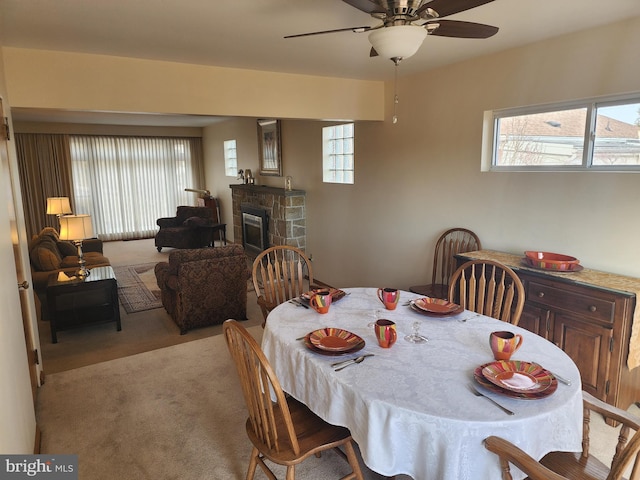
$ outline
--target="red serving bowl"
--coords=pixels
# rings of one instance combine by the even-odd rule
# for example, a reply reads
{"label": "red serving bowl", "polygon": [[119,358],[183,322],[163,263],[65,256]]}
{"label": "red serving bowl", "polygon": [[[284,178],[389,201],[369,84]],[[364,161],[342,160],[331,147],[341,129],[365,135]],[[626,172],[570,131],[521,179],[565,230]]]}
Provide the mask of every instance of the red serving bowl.
{"label": "red serving bowl", "polygon": [[570,270],[579,264],[579,260],[574,257],[566,255],[548,252],[532,251],[524,251],[527,258],[534,267],[552,270]]}

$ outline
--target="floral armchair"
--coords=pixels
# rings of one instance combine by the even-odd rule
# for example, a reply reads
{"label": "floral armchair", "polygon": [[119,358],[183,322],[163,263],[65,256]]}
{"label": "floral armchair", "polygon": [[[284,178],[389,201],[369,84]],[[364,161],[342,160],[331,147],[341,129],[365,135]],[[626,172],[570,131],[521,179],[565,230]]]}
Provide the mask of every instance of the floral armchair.
{"label": "floral armchair", "polygon": [[180,329],[181,334],[185,334],[189,329],[222,323],[228,319],[246,320],[247,282],[251,275],[247,262],[247,258],[241,245],[234,244],[220,247],[204,249],[175,250],[169,253],[169,262],[158,263],[155,267],[155,273],[163,305]]}
{"label": "floral armchair", "polygon": [[183,249],[190,249],[206,247],[212,244],[212,229],[218,225],[213,218],[213,211],[208,207],[177,206],[176,217],[166,217],[157,219],[157,224],[160,228],[155,237],[155,245],[159,253],[163,247],[171,247]]}

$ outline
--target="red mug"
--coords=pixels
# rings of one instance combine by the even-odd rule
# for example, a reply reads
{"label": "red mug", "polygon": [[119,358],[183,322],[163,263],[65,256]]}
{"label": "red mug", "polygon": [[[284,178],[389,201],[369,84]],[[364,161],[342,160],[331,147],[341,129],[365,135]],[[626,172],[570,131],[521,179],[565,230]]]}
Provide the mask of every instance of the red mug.
{"label": "red mug", "polygon": [[374,328],[375,332],[379,345],[383,348],[389,348],[396,342],[397,338],[396,326],[395,323],[390,320],[386,319],[380,319],[375,322]]}
{"label": "red mug", "polygon": [[490,346],[495,359],[508,361],[515,352],[522,346],[523,340],[522,335],[513,333],[509,331],[497,331],[490,334]]}
{"label": "red mug", "polygon": [[399,290],[391,288],[378,288],[377,295],[379,299],[385,306],[386,310],[395,310],[398,303],[400,294]]}
{"label": "red mug", "polygon": [[310,298],[310,303],[311,307],[315,309],[319,313],[324,314],[328,313],[330,306],[332,302],[332,296],[329,290],[319,290],[314,293]]}

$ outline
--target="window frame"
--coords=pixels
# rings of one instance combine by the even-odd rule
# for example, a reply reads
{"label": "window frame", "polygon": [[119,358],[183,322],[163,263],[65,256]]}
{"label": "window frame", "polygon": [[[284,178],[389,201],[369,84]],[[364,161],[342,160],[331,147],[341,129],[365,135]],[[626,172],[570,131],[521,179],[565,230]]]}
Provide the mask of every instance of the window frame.
{"label": "window frame", "polygon": [[[223,140],[223,151],[225,166],[225,177],[237,177],[238,173],[237,148],[237,143],[236,139]],[[231,175],[229,173],[229,169],[235,169],[235,173]],[[235,152],[234,156],[229,155],[231,151]],[[231,149],[229,146],[233,141],[233,146]],[[235,165],[230,165],[232,159]]]}
{"label": "window frame", "polygon": [[[322,177],[323,183],[327,183],[343,185],[355,185],[355,141],[356,129],[355,122],[343,122],[322,127]],[[329,151],[328,144],[332,141],[329,132],[339,127],[351,126],[352,137],[341,136],[340,139],[344,144],[344,139],[351,138],[351,152],[347,154],[342,154],[343,157],[350,157],[351,169],[342,168],[340,169],[335,168],[331,168],[331,158],[334,153],[333,151]],[[339,172],[344,176],[344,172],[350,172],[350,181],[341,181],[336,179],[336,175],[329,175],[328,172]]]}
{"label": "window frame", "polygon": [[[593,157],[596,134],[595,129],[598,109],[614,106],[632,104],[640,104],[640,92],[631,94],[596,97],[579,100],[501,109],[485,111],[483,117],[482,156],[481,157],[481,171],[492,172],[612,172],[640,173],[640,165],[593,165]],[[500,139],[498,137],[498,122],[503,118],[569,110],[586,108],[585,130],[583,136],[583,153],[580,165],[517,165],[512,166],[495,164]]]}

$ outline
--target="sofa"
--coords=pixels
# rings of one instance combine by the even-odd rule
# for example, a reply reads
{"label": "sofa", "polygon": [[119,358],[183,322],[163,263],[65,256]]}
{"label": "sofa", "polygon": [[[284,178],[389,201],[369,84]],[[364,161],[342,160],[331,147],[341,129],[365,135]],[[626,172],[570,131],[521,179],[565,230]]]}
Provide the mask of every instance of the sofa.
{"label": "sofa", "polygon": [[247,290],[247,282],[251,275],[246,255],[241,245],[234,244],[214,248],[174,250],[169,253],[168,262],[161,262],[155,265],[156,284],[160,287],[162,304],[179,328],[182,335],[190,329],[223,323],[226,319],[246,320]]}
{"label": "sofa", "polygon": [[155,245],[159,253],[163,247],[170,247],[182,249],[192,249],[206,247],[212,244],[213,238],[212,234],[213,228],[218,225],[213,217],[213,212],[211,208],[207,207],[177,206],[176,217],[165,217],[157,219],[156,223],[160,228],[155,237]]}
{"label": "sofa", "polygon": [[[39,234],[34,236],[29,244],[29,254],[34,292],[41,305],[41,319],[45,321],[48,317],[46,306],[46,290],[50,275],[62,272],[70,276],[74,275],[79,268],[78,263],[77,248],[72,242],[60,240],[57,231],[51,227],[45,227]],[[103,242],[98,239],[86,239],[82,245],[83,255],[87,268],[111,265],[109,259],[103,255]]]}

